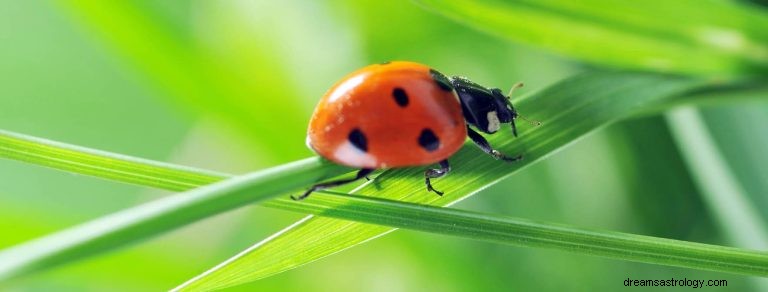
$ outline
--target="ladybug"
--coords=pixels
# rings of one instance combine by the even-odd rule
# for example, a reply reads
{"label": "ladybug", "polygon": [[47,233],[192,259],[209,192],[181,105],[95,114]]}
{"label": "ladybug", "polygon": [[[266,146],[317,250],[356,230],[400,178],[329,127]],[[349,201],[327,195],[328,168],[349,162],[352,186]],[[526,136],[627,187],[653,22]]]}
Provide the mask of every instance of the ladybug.
{"label": "ladybug", "polygon": [[[306,141],[309,148],[321,156],[335,163],[360,169],[354,178],[339,180],[316,184],[299,197],[291,196],[295,200],[301,200],[309,196],[312,192],[349,183],[365,177],[376,169],[415,166],[439,163],[440,168],[425,170],[426,189],[440,195],[444,193],[433,188],[430,180],[446,175],[451,169],[447,159],[461,148],[467,136],[483,151],[496,159],[511,162],[519,160],[522,156],[508,156],[494,149],[483,136],[472,128],[488,134],[497,133],[505,123],[510,124],[512,135],[518,136],[514,121],[518,115],[508,98],[512,91],[506,97],[500,89],[483,87],[463,77],[448,77],[425,65],[412,62],[398,61],[371,65],[352,73],[337,83],[323,96],[310,119]],[[523,85],[519,82],[513,89]]]}

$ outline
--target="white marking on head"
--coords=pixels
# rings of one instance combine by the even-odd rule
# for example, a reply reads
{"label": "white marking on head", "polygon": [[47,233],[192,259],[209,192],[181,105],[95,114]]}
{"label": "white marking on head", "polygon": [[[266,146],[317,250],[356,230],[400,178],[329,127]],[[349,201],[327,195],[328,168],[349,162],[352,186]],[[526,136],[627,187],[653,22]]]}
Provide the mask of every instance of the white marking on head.
{"label": "white marking on head", "polygon": [[356,87],[361,84],[364,80],[365,75],[360,75],[353,77],[346,80],[337,87],[336,87],[329,98],[328,102],[333,102],[341,97],[352,89]]}
{"label": "white marking on head", "polygon": [[334,151],[333,156],[335,159],[349,166],[358,167],[373,167],[376,163],[376,159],[371,155],[361,150],[356,147],[348,141],[346,141],[342,144]]}
{"label": "white marking on head", "polygon": [[500,121],[497,115],[497,111],[491,111],[487,113],[488,127],[488,132],[495,132],[499,130],[500,128]]}

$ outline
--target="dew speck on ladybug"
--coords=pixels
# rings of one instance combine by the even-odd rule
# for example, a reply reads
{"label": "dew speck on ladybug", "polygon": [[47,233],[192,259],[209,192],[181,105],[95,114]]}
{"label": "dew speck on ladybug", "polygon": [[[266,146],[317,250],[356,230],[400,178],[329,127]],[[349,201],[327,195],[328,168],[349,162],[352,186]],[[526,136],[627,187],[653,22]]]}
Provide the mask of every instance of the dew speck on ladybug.
{"label": "dew speck on ladybug", "polygon": [[367,176],[376,169],[427,165],[438,163],[440,168],[427,168],[424,173],[426,189],[439,195],[444,193],[432,187],[431,179],[442,177],[450,172],[449,157],[459,150],[468,136],[484,152],[498,160],[512,162],[522,159],[522,155],[509,156],[494,149],[480,133],[493,134],[501,130],[503,124],[509,124],[511,135],[517,136],[515,121],[519,116],[509,99],[513,90],[523,85],[518,82],[506,96],[499,88],[487,88],[460,76],[448,77],[425,65],[406,61],[394,61],[367,66],[352,73],[335,84],[322,98],[316,107],[309,123],[307,138],[307,146],[328,161],[360,169],[353,178],[338,180],[315,184],[300,196],[291,198],[301,200],[309,196],[312,192],[353,182]]}

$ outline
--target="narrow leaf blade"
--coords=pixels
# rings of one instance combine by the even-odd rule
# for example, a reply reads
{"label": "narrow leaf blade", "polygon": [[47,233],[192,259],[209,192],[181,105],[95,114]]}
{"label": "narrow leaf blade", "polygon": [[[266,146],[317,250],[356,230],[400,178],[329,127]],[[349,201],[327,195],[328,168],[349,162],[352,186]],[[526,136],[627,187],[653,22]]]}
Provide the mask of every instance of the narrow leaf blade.
{"label": "narrow leaf blade", "polygon": [[132,243],[150,238],[159,234],[216,214],[292,191],[325,177],[338,175],[348,170],[344,167],[332,164],[315,157],[233,178],[131,208],[19,245],[0,251],[0,280],[14,277],[92,256]]}
{"label": "narrow leaf blade", "polygon": [[510,1],[488,0],[416,0],[423,6],[455,20],[489,33],[511,40],[544,48],[583,61],[620,68],[627,68],[701,75],[756,75],[768,71],[768,34],[755,28],[768,26],[768,14],[758,9],[749,9],[731,1],[706,1],[686,0],[673,2],[658,0],[638,2],[605,0],[581,1],[555,0],[538,1],[524,0]]}
{"label": "narrow leaf blade", "polygon": [[[450,175],[435,181],[436,188],[446,191],[445,196],[439,197],[426,192],[422,177],[424,168],[408,168],[391,170],[352,192],[395,200],[442,206],[452,205],[534,162],[554,153],[559,149],[592,131],[631,114],[639,108],[672,97],[703,85],[703,81],[672,76],[651,74],[603,72],[582,75],[569,79],[537,93],[515,101],[515,105],[521,113],[530,119],[542,121],[541,127],[521,127],[521,137],[513,140],[509,132],[489,137],[490,143],[508,154],[524,154],[524,160],[518,163],[506,164],[484,155],[472,145],[467,145],[450,159],[455,168]],[[233,258],[185,284],[180,289],[206,290],[223,288],[252,281],[294,268],[391,232],[392,228],[327,218],[309,216],[300,222],[261,242]],[[311,204],[312,197],[306,201]]]}

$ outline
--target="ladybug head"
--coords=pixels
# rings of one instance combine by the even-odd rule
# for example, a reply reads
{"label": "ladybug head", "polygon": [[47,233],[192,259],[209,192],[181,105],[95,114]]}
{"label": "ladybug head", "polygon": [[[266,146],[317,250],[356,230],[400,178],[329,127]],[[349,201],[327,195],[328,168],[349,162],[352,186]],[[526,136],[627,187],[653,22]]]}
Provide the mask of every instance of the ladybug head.
{"label": "ladybug head", "polygon": [[518,114],[515,109],[510,100],[510,95],[503,95],[499,88],[495,88],[491,90],[494,96],[494,100],[497,106],[499,117],[500,122],[505,123],[510,123],[512,130],[514,136],[517,137],[517,132],[516,128],[515,121],[518,116]]}
{"label": "ladybug head", "polygon": [[[462,108],[463,114],[467,123],[488,134],[492,134],[499,130],[502,124],[509,123],[511,127],[513,135],[517,136],[515,121],[518,115],[510,100],[508,94],[506,97],[499,88],[490,89],[477,84],[463,77],[452,77],[450,80],[459,97]],[[521,85],[516,85],[516,88]]]}

